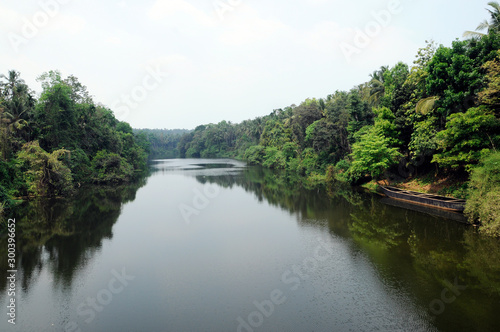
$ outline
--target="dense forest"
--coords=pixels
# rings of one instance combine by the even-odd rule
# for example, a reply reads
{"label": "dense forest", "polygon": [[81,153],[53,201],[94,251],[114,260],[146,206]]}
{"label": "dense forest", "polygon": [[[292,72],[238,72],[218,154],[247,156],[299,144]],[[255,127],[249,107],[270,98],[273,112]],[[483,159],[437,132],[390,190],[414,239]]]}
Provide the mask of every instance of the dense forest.
{"label": "dense forest", "polygon": [[450,47],[435,44],[432,40],[419,50],[412,66],[401,62],[391,66],[383,66],[371,73],[369,80],[347,91],[336,91],[324,98],[314,98],[274,111],[268,115],[236,124],[225,121],[214,124],[200,125],[193,130],[132,129],[128,123],[118,121],[110,109],[94,102],[84,86],[73,75],[63,79],[58,72],[51,71],[39,77],[43,90],[38,99],[14,70],[0,80],[0,212],[11,205],[15,197],[67,195],[83,183],[116,183],[130,181],[146,169],[147,158],[200,158],[227,157],[243,159],[252,164],[280,170],[287,182],[307,185],[337,181],[359,184],[370,182],[375,185],[382,180],[395,183],[417,178],[432,183],[440,179],[451,179],[452,186],[444,186],[444,193],[469,199],[466,211],[471,220],[480,221],[487,233],[500,235],[500,153],[496,150],[500,143],[500,4],[490,1],[491,21],[482,22],[477,29],[486,32],[466,32],[467,39],[454,41]]}
{"label": "dense forest", "polygon": [[383,179],[396,183],[420,176],[421,181],[432,183],[444,178],[454,185],[444,186],[440,193],[468,198],[467,212],[471,220],[481,221],[486,232],[500,235],[500,154],[495,148],[500,145],[500,5],[491,1],[491,22],[485,21],[477,29],[485,29],[486,33],[466,32],[467,39],[454,41],[450,47],[438,46],[432,41],[419,50],[412,66],[400,62],[392,66],[384,66],[370,74],[370,80],[347,91],[336,91],[325,98],[304,100],[301,104],[274,110],[271,114],[236,124],[224,121],[217,124],[200,125],[180,138],[175,150],[181,157],[227,157],[243,159],[252,164],[283,170],[282,174],[290,181],[298,181],[306,184],[339,181],[361,184],[371,180],[375,182]]}
{"label": "dense forest", "polygon": [[111,110],[94,102],[85,87],[73,75],[63,79],[58,71],[52,71],[42,74],[38,79],[43,89],[38,99],[21,78],[19,72],[12,70],[6,75],[2,75],[0,81],[0,213],[13,205],[16,198],[44,196],[48,197],[66,196],[85,183],[114,184],[131,181],[147,169],[147,159],[150,145],[145,134],[134,134],[129,123],[117,121]]}
{"label": "dense forest", "polygon": [[177,158],[181,156],[177,148],[179,141],[183,134],[190,132],[190,130],[182,129],[134,129],[133,132],[137,135],[145,135],[146,139],[150,144],[150,148],[149,159],[166,159]]}

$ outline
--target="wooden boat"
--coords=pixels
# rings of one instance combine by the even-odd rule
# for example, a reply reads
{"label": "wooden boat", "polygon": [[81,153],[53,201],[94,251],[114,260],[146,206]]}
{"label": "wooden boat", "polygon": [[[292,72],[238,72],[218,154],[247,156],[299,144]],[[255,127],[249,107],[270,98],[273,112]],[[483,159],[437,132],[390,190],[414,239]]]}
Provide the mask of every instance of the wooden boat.
{"label": "wooden boat", "polygon": [[455,221],[466,224],[470,224],[467,218],[463,213],[446,209],[436,208],[435,207],[421,204],[417,204],[406,201],[385,197],[380,199],[381,203],[400,208],[407,210],[416,211],[420,213],[424,213],[430,216],[435,217],[443,218]]}
{"label": "wooden boat", "polygon": [[412,191],[402,189],[393,187],[385,186],[387,187],[381,187],[382,192],[389,197],[392,198],[408,202],[410,203],[423,205],[442,209],[454,211],[463,212],[465,205],[466,201],[462,199],[455,198],[423,193]]}

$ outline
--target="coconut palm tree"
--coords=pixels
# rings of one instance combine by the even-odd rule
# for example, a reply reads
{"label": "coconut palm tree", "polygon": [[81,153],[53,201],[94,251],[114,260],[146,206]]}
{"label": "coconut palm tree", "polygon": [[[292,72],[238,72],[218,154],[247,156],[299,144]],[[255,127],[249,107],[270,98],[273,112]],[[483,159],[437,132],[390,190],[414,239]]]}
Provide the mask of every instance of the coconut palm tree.
{"label": "coconut palm tree", "polygon": [[374,106],[378,106],[379,103],[385,92],[384,77],[384,73],[388,70],[388,66],[382,66],[379,70],[375,71],[370,75],[371,79],[369,83],[370,93],[370,103]]}
{"label": "coconut palm tree", "polygon": [[34,106],[35,101],[30,92],[28,87],[20,77],[19,72],[12,70],[6,75],[0,75],[0,96],[2,99],[2,111],[0,115],[0,121],[4,131],[4,135],[7,135],[11,144],[16,148],[20,147],[24,141],[28,140],[29,136],[28,115],[29,112]]}
{"label": "coconut palm tree", "polygon": [[[485,20],[479,24],[475,31],[465,31],[463,35],[465,37],[479,38],[485,35],[490,32],[500,32],[500,5],[497,1],[492,1],[487,4],[493,9],[485,9],[490,13],[491,17],[490,21]],[[482,33],[477,31],[483,31],[484,29],[488,33]]]}

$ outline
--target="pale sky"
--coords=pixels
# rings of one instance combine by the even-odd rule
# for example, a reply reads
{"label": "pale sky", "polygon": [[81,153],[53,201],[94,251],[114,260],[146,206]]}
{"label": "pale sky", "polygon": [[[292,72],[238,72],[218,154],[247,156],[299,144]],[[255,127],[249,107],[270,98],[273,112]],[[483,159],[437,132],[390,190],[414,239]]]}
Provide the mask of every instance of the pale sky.
{"label": "pale sky", "polygon": [[35,78],[48,70],[60,70],[63,76],[74,75],[86,86],[95,100],[113,109],[118,119],[129,122],[134,128],[193,128],[199,124],[216,123],[224,120],[236,122],[269,114],[274,109],[300,103],[307,98],[322,98],[337,90],[345,90],[369,80],[369,74],[383,65],[393,66],[399,61],[412,64],[418,49],[425,46],[425,40],[433,39],[439,44],[448,46],[466,30],[474,30],[481,21],[488,19],[487,0],[342,0],[135,0],[0,0],[0,73],[6,74],[11,68],[21,72],[21,76],[38,94],[42,88]]}

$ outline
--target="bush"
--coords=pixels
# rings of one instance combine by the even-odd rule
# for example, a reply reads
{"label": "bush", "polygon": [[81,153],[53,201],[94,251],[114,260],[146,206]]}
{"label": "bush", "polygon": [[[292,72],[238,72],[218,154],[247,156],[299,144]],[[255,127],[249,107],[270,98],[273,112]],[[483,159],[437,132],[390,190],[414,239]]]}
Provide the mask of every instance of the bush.
{"label": "bush", "polygon": [[302,153],[302,159],[300,167],[299,172],[302,175],[311,175],[313,172],[318,170],[319,163],[318,162],[318,156],[312,148],[306,148]]}
{"label": "bush", "polygon": [[[23,178],[23,175],[21,171],[19,166],[20,162],[16,159],[14,159],[7,162],[0,160],[0,187],[2,187],[7,196],[14,197],[21,196],[27,191],[27,186]],[[0,203],[2,200],[0,198]]]}
{"label": "bush", "polygon": [[133,174],[133,168],[125,159],[117,154],[109,152],[105,150],[101,150],[96,155],[92,161],[91,165],[92,171],[92,180],[96,183],[120,183],[130,181]]}
{"label": "bush", "polygon": [[1,216],[5,208],[7,208],[10,202],[10,198],[7,193],[6,189],[1,185],[0,186],[0,216]]}
{"label": "bush", "polygon": [[292,142],[288,142],[286,143],[285,143],[282,149],[283,154],[286,160],[286,161],[290,161],[292,159],[296,158],[298,154],[299,147],[296,143]]}
{"label": "bush", "polygon": [[286,160],[284,154],[275,147],[269,147],[265,148],[265,154],[264,159],[263,166],[270,168],[277,169],[285,169],[286,167]]}
{"label": "bush", "polygon": [[397,148],[390,148],[389,139],[373,127],[368,129],[368,131],[362,135],[357,142],[353,144],[351,156],[353,160],[349,171],[354,182],[361,179],[368,175],[374,178],[377,178],[381,176],[387,168],[397,163],[397,158],[401,156]]}
{"label": "bush", "polygon": [[481,224],[481,231],[487,234],[500,237],[500,152],[495,152],[483,159],[481,164],[473,169],[469,186],[469,197],[467,201],[465,212],[471,222],[478,220]]}
{"label": "bush", "polygon": [[446,129],[438,133],[436,137],[440,153],[435,154],[432,161],[445,168],[457,169],[463,167],[468,170],[478,163],[484,152],[500,144],[500,135],[497,134],[500,130],[500,120],[491,112],[486,107],[482,106],[468,109],[465,113],[456,113],[449,116],[446,125]]}
{"label": "bush", "polygon": [[249,164],[254,165],[259,165],[263,163],[264,158],[265,154],[264,147],[260,145],[254,145],[256,146],[252,146],[247,149],[246,150],[243,156],[243,157]]}
{"label": "bush", "polygon": [[25,169],[24,177],[28,186],[28,191],[37,196],[51,196],[67,195],[73,192],[72,176],[71,171],[60,159],[69,156],[70,151],[62,149],[54,151],[50,154],[40,147],[38,141],[33,141],[23,145],[22,149],[18,154],[18,158],[23,164],[22,168]]}
{"label": "bush", "polygon": [[81,182],[88,182],[91,174],[90,161],[86,153],[81,149],[79,148],[71,151],[71,156],[69,166],[72,172],[74,181],[78,183]]}

